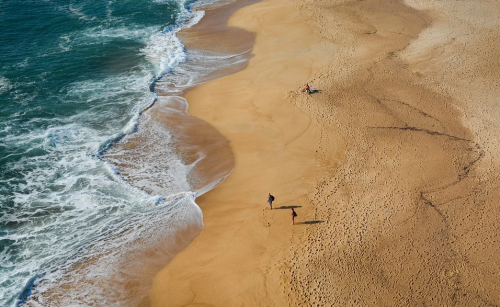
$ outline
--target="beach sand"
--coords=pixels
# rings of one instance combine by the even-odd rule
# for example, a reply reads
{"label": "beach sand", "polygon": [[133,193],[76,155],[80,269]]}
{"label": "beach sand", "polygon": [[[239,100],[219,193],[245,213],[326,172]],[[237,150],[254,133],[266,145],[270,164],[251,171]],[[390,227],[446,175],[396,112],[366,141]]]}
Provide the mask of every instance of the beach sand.
{"label": "beach sand", "polygon": [[[399,1],[265,0],[234,11],[228,25],[251,31],[243,40],[255,40],[250,61],[245,69],[198,86],[186,94],[190,114],[208,123],[227,139],[234,154],[234,170],[220,186],[196,199],[204,214],[204,228],[201,234],[156,275],[149,297],[151,306],[211,305],[216,306],[480,306],[500,304],[500,245],[498,190],[500,159],[498,143],[500,111],[497,103],[500,96],[499,69],[500,3],[484,1]],[[306,82],[322,92],[308,95],[300,92]],[[266,202],[269,191],[277,197],[272,211]],[[291,225],[290,210],[293,206],[297,212],[296,226]],[[226,38],[239,35],[225,31]]]}

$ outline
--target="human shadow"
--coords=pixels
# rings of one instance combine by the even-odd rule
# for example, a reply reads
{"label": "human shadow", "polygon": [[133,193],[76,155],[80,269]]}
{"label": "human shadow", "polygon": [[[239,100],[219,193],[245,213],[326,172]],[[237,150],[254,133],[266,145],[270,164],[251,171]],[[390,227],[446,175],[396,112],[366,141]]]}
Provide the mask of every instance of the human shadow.
{"label": "human shadow", "polygon": [[281,207],[277,207],[273,209],[290,209],[294,208],[293,209],[297,208],[301,208],[303,206],[279,206]]}
{"label": "human shadow", "polygon": [[312,88],[310,89],[308,94],[313,94],[320,93],[323,91],[315,88]]}
{"label": "human shadow", "polygon": [[319,93],[320,93],[323,91],[318,89],[312,88],[308,91],[304,90],[302,92],[308,95]]}
{"label": "human shadow", "polygon": [[322,223],[325,221],[318,220],[315,220],[311,221],[297,222],[294,224],[299,225],[306,224],[304,225],[317,224]]}

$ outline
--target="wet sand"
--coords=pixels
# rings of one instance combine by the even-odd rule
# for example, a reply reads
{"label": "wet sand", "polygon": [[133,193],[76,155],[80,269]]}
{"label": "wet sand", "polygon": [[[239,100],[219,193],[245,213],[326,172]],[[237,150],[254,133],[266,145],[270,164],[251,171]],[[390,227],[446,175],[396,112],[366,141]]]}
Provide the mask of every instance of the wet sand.
{"label": "wet sand", "polygon": [[[219,306],[332,306],[479,306],[500,304],[500,243],[498,194],[500,157],[498,143],[500,111],[497,106],[500,46],[494,43],[500,36],[499,3],[484,1],[342,1],[267,0],[239,9],[230,16],[229,25],[255,33],[253,56],[245,70],[206,83],[188,92],[189,113],[209,124],[228,140],[235,157],[234,170],[223,183],[196,200],[203,211],[205,227],[200,235],[156,276],[149,298],[152,306],[210,305]],[[306,82],[322,91],[308,96],[300,91]],[[269,191],[277,197],[273,210],[269,210],[266,200]],[[290,207],[298,212],[296,225],[291,226]]]}

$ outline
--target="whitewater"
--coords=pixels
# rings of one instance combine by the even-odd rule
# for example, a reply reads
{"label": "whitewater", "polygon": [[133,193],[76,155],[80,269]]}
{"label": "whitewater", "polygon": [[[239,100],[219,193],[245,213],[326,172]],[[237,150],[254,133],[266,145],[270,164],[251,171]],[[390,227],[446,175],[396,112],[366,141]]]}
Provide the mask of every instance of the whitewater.
{"label": "whitewater", "polygon": [[[195,201],[196,197],[214,187],[219,181],[195,188],[189,178],[195,163],[185,163],[172,145],[172,132],[153,124],[147,111],[159,101],[155,88],[158,80],[173,85],[162,89],[162,93],[174,99],[185,89],[203,82],[205,77],[214,71],[242,61],[242,57],[197,50],[187,50],[176,35],[181,29],[195,25],[204,15],[202,8],[215,2],[174,0],[108,1],[97,2],[90,0],[66,1],[60,0],[27,2],[17,0],[0,2],[0,191],[0,306],[114,306],[139,303],[148,284],[142,280],[150,277],[199,233],[203,227],[203,215]],[[137,171],[123,175],[117,165],[115,144],[124,142],[140,130],[151,142],[154,159],[144,159]],[[159,169],[154,165],[159,159],[164,168]]]}

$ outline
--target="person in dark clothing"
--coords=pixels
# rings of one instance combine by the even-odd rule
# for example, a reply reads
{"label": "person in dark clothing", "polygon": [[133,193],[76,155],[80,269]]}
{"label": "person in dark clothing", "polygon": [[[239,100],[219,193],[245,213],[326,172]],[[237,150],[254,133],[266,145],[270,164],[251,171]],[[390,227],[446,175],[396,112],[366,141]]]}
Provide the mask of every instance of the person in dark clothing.
{"label": "person in dark clothing", "polygon": [[268,203],[270,206],[271,211],[272,209],[272,204],[275,199],[275,197],[269,193],[268,198]]}
{"label": "person in dark clothing", "polygon": [[294,208],[292,208],[291,211],[292,225],[294,225],[294,220],[297,215],[297,214],[294,210]]}

